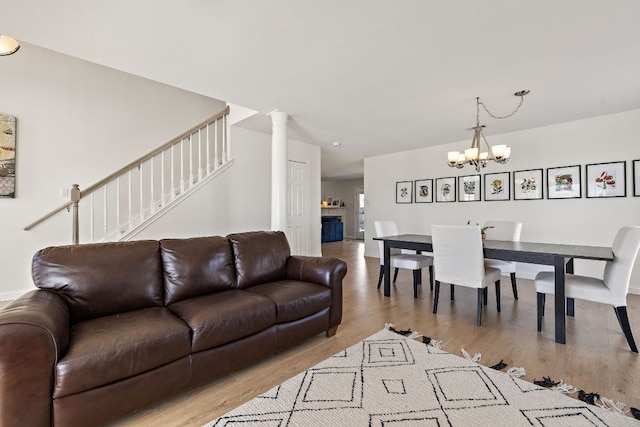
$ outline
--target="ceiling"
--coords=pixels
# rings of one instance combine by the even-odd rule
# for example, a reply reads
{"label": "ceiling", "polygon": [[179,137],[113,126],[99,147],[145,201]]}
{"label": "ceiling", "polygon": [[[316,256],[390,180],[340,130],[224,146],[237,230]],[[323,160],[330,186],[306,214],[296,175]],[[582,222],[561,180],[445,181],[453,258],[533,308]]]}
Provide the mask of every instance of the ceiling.
{"label": "ceiling", "polygon": [[480,112],[488,136],[640,108],[640,3],[636,0],[559,0],[553,1],[509,0],[400,0],[184,0],[180,2],[151,0],[117,0],[98,2],[83,0],[0,0],[0,32],[28,43],[259,111],[241,126],[270,133],[270,119],[265,114],[277,109],[291,114],[288,137],[318,145],[322,148],[322,179],[345,179],[363,176],[363,157],[470,140],[475,122],[475,99],[478,95],[495,115],[509,114],[517,104],[516,90],[531,89],[520,112],[508,120],[495,120]]}

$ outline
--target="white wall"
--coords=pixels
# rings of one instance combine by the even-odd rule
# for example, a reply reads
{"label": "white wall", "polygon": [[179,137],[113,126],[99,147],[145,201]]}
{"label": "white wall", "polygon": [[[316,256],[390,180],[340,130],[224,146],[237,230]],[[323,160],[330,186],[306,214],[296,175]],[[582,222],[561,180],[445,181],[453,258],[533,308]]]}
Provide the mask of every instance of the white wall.
{"label": "white wall", "polygon": [[353,239],[355,237],[357,216],[356,215],[355,194],[356,188],[360,188],[364,187],[364,179],[357,179],[353,180],[331,181],[322,181],[321,188],[322,196],[322,200],[326,200],[327,197],[337,197],[341,199],[345,206],[345,216],[344,221],[345,233],[345,237]]}
{"label": "white wall", "polygon": [[[506,144],[512,147],[512,161],[504,166],[491,161],[480,174],[538,168],[543,168],[546,182],[546,168],[582,164],[582,199],[547,200],[545,187],[544,200],[492,201],[419,204],[395,204],[395,182],[399,181],[469,175],[476,173],[469,165],[462,169],[449,168],[446,163],[446,151],[462,150],[470,145],[471,133],[468,141],[365,159],[366,233],[366,256],[378,256],[377,244],[371,239],[375,235],[373,220],[391,219],[397,221],[400,233],[429,233],[432,224],[464,224],[469,220],[482,224],[486,219],[523,221],[521,240],[528,241],[610,246],[618,229],[625,225],[640,225],[640,197],[633,197],[631,161],[640,158],[637,125],[640,121],[640,109],[627,112],[503,135],[486,137],[491,144]],[[594,199],[587,199],[585,185],[585,164],[627,160],[627,197]],[[575,260],[576,274],[602,275],[603,263],[591,261]],[[518,276],[532,278],[540,268],[521,263],[518,267]],[[640,294],[640,262],[637,262],[632,279],[632,291]]]}
{"label": "white wall", "polygon": [[232,166],[158,220],[134,237],[135,240],[144,239],[181,238],[208,235],[226,235],[230,233],[261,230],[269,230],[270,222],[271,140],[270,135],[260,133],[232,126],[230,138],[234,160]]}
{"label": "white wall", "polygon": [[59,189],[77,182],[81,187],[86,187],[221,110],[225,107],[223,102],[140,78],[23,43],[19,53],[1,59],[0,72],[0,112],[17,117],[17,186],[15,199],[0,198],[0,221],[2,225],[0,244],[0,300],[10,299],[33,287],[30,270],[32,257],[36,250],[49,245],[69,244],[71,240],[71,216],[65,210],[49,221],[27,232],[23,227],[64,202],[59,195]]}

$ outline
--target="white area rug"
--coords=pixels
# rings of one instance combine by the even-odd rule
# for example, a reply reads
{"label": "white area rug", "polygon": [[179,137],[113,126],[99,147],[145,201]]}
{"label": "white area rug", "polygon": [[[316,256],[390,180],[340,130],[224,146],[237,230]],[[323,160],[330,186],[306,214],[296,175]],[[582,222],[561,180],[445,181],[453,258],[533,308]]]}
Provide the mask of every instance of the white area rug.
{"label": "white area rug", "polygon": [[276,387],[206,425],[211,426],[241,427],[256,426],[262,427],[371,426],[375,427],[458,426],[640,426],[640,421],[583,402],[508,375],[387,330],[383,330]]}

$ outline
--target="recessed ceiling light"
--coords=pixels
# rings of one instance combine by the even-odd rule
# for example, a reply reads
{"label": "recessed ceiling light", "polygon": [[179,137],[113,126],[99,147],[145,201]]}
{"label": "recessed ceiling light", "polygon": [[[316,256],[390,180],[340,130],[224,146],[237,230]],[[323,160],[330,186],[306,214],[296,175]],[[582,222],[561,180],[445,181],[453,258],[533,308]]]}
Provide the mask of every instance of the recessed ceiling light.
{"label": "recessed ceiling light", "polygon": [[335,141],[337,142],[333,142],[332,145],[335,147],[339,147],[341,144],[342,143]]}

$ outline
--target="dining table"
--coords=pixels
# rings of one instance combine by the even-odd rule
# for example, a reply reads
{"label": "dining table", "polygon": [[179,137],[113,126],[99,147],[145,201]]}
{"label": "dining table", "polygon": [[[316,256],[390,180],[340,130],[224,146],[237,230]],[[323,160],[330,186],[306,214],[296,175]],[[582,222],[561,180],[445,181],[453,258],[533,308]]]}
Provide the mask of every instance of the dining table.
{"label": "dining table", "polygon": [[[546,243],[518,241],[483,240],[483,249],[485,258],[495,259],[550,266],[554,266],[555,292],[554,302],[555,328],[555,341],[562,344],[566,344],[565,273],[573,273],[573,259],[581,259],[607,261],[612,261],[614,256],[611,247],[591,246],[571,244]],[[393,236],[375,237],[374,240],[383,241],[384,245],[384,295],[389,297],[391,288],[390,273],[390,256],[392,248],[415,250],[419,252],[433,252],[432,239],[430,235],[414,234],[402,234]],[[568,311],[573,316],[573,300],[570,300]]]}

